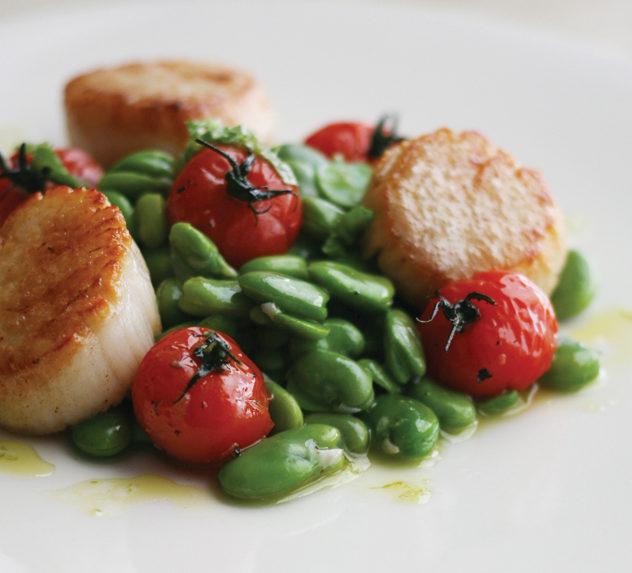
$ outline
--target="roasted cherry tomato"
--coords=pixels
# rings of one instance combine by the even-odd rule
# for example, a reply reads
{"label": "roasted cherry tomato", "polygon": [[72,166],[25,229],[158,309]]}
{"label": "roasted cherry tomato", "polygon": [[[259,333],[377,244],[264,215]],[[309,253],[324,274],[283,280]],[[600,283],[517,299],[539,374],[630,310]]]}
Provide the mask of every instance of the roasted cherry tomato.
{"label": "roasted cherry tomato", "polygon": [[260,370],[240,349],[234,340],[225,334],[202,327],[188,327],[172,331],[153,346],[142,360],[132,387],[132,398],[137,419],[156,446],[172,456],[183,461],[208,463],[219,462],[262,439],[274,427],[268,411],[269,398]]}
{"label": "roasted cherry tomato", "polygon": [[70,174],[76,177],[88,187],[94,188],[105,173],[99,164],[87,153],[81,149],[73,148],[62,148],[54,150]]}
{"label": "roasted cherry tomato", "polygon": [[477,274],[473,278],[451,283],[440,289],[439,296],[431,301],[419,320],[419,327],[426,356],[429,375],[444,385],[467,393],[475,397],[494,396],[506,389],[523,390],[536,381],[550,367],[557,345],[558,326],[552,305],[545,293],[530,280],[516,272],[490,271]]}
{"label": "roasted cherry tomato", "polygon": [[237,267],[251,259],[261,256],[285,253],[296,238],[302,222],[302,209],[297,187],[285,184],[273,166],[261,157],[250,153],[243,147],[220,145],[215,146],[204,142],[205,147],[188,161],[174,181],[167,203],[167,214],[171,224],[181,221],[189,222],[212,239],[230,264]]}
{"label": "roasted cherry tomato", "polygon": [[[8,165],[3,158],[0,162],[0,226],[16,206],[28,198],[29,194],[43,191],[57,184],[68,184],[68,181],[56,181],[53,174],[47,173],[43,170],[35,169],[31,164],[32,157],[26,152],[26,146],[22,145],[18,151],[12,155]],[[54,151],[68,173],[87,186],[94,188],[103,175],[103,170],[90,155],[81,150],[73,148],[54,149]]]}
{"label": "roasted cherry tomato", "polygon": [[341,154],[346,161],[355,162],[371,162],[380,157],[387,148],[401,139],[396,132],[397,118],[393,116],[383,116],[376,126],[358,122],[340,122],[327,125],[312,134],[305,139],[305,144],[317,149],[330,158]]}

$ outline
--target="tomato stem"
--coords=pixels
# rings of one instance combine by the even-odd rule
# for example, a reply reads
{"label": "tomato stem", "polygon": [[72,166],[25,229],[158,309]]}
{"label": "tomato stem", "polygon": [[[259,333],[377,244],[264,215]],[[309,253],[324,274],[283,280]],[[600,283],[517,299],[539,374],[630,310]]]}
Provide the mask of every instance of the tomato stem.
{"label": "tomato stem", "polygon": [[193,348],[192,355],[202,361],[198,369],[189,381],[181,394],[172,404],[175,404],[183,398],[199,380],[208,374],[221,370],[227,362],[231,359],[238,364],[242,364],[238,357],[232,352],[228,343],[220,337],[215,331],[210,330],[206,333],[204,341]]}
{"label": "tomato stem", "polygon": [[19,148],[17,166],[16,168],[11,168],[7,163],[4,157],[0,153],[0,178],[7,178],[13,185],[5,190],[3,194],[14,188],[18,187],[28,193],[33,193],[44,190],[47,182],[51,180],[51,171],[50,167],[44,167],[40,169],[35,168],[28,162],[26,150],[26,144],[22,143]]}
{"label": "tomato stem", "polygon": [[197,137],[195,141],[199,144],[210,149],[219,154],[227,160],[231,167],[225,176],[227,193],[232,197],[247,203],[249,209],[254,213],[256,221],[258,215],[266,213],[270,207],[258,211],[252,204],[264,200],[273,198],[280,195],[289,194],[295,195],[296,194],[292,189],[278,190],[270,190],[267,185],[259,186],[254,186],[247,178],[257,157],[252,151],[240,165],[227,153],[207,141]]}
{"label": "tomato stem", "polygon": [[489,304],[496,305],[495,301],[490,297],[484,294],[477,292],[470,292],[462,299],[458,301],[453,305],[446,299],[437,293],[438,300],[435,304],[429,320],[416,319],[423,324],[431,322],[436,316],[440,308],[445,317],[452,325],[444,350],[447,352],[456,333],[462,332],[467,325],[476,321],[481,315],[479,309],[470,301],[475,300],[484,301]]}
{"label": "tomato stem", "polygon": [[[367,154],[369,158],[374,159],[381,157],[384,152],[393,144],[405,139],[397,134],[398,118],[397,114],[386,114],[381,117],[372,133],[369,148]],[[386,124],[390,122],[390,129],[385,129]]]}

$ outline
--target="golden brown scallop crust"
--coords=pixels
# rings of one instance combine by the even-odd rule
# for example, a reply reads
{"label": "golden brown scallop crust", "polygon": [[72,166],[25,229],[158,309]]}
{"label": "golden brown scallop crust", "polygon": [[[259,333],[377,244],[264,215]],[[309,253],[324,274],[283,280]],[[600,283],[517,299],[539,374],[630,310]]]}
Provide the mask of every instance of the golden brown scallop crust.
{"label": "golden brown scallop crust", "polygon": [[[0,424],[10,429],[32,433],[33,420],[29,420],[29,410],[56,410],[55,400],[72,404],[72,397],[63,395],[66,389],[48,387],[73,361],[95,331],[100,329],[120,299],[123,287],[121,280],[123,262],[133,243],[120,210],[110,205],[105,196],[94,190],[58,187],[41,194],[35,194],[12,213],[0,229]],[[116,391],[105,402],[121,401],[124,394]],[[60,416],[59,426],[40,433],[62,429],[67,422]],[[104,409],[110,403],[103,403],[99,409]]]}
{"label": "golden brown scallop crust", "polygon": [[364,203],[375,212],[375,218],[364,240],[367,255],[377,255],[380,268],[393,279],[402,295],[416,307],[423,307],[438,288],[450,281],[466,278],[480,271],[495,269],[515,270],[526,275],[548,293],[554,288],[565,257],[565,242],[562,216],[541,174],[537,171],[519,166],[511,155],[495,147],[481,134],[471,131],[456,134],[447,128],[403,142],[388,151],[377,164]]}
{"label": "golden brown scallop crust", "polygon": [[252,76],[237,70],[216,64],[185,61],[159,61],[127,64],[117,67],[100,69],[75,77],[65,87],[65,108],[68,131],[72,144],[91,153],[95,159],[106,167],[125,155],[141,149],[157,148],[178,154],[187,142],[186,120],[214,117],[221,118],[226,125],[243,125],[254,130],[262,140],[270,139],[272,132],[273,117],[267,96],[262,86]]}

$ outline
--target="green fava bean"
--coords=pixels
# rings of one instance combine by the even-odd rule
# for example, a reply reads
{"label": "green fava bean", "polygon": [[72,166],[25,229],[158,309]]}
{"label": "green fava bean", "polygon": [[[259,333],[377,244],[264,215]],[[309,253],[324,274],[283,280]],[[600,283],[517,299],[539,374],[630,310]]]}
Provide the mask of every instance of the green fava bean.
{"label": "green fava bean", "polygon": [[385,277],[362,272],[350,266],[332,261],[318,261],[308,265],[308,269],[311,280],[326,289],[333,298],[347,305],[366,313],[381,313],[387,311],[392,303],[395,291],[394,287],[391,281]]}
{"label": "green fava bean", "polygon": [[134,214],[134,207],[130,200],[123,194],[117,191],[104,191],[103,193],[108,199],[111,204],[119,208],[124,217],[128,229],[131,235],[135,237]]}
{"label": "green fava bean", "polygon": [[569,250],[564,266],[557,285],[552,294],[551,299],[557,318],[561,320],[572,318],[587,308],[597,292],[597,281],[590,264],[581,253],[575,250]]}
{"label": "green fava bean", "polygon": [[329,234],[335,230],[340,220],[344,213],[343,209],[324,199],[316,197],[304,197],[302,200],[303,218],[302,231],[314,239],[323,240],[327,238]]}
{"label": "green fava bean", "polygon": [[109,169],[107,173],[124,172],[132,172],[141,173],[148,176],[168,180],[173,177],[174,171],[174,161],[173,156],[166,152],[159,150],[144,150],[126,156]]}
{"label": "green fava bean", "polygon": [[563,338],[559,343],[550,368],[540,379],[539,383],[544,387],[559,391],[570,392],[578,390],[598,377],[600,366],[598,354],[594,350],[575,340],[568,338]]}
{"label": "green fava bean", "polygon": [[396,382],[402,385],[417,377],[424,376],[426,369],[425,356],[415,323],[409,315],[400,309],[393,309],[386,314],[384,326],[384,349],[386,366]]}
{"label": "green fava bean", "polygon": [[358,362],[372,377],[374,384],[376,384],[388,393],[396,394],[401,392],[401,387],[395,382],[394,382],[385,369],[380,363],[375,360],[367,358],[362,358]]}
{"label": "green fava bean", "polygon": [[203,326],[220,332],[226,334],[232,338],[237,340],[240,336],[240,331],[244,328],[248,321],[238,318],[221,314],[216,314],[207,317],[197,323],[198,326]]}
{"label": "green fava bean", "polygon": [[182,285],[176,278],[167,278],[161,282],[156,291],[156,297],[163,328],[167,328],[185,322],[191,317],[180,309],[179,303],[183,295]]}
{"label": "green fava bean", "polygon": [[304,258],[297,255],[292,255],[287,254],[283,255],[276,255],[259,257],[246,262],[239,270],[240,275],[252,271],[260,271],[273,272],[293,277],[304,280],[308,279],[307,263]]}
{"label": "green fava bean", "polygon": [[343,215],[340,220],[340,225],[337,231],[337,235],[348,245],[352,245],[356,243],[358,239],[371,223],[374,219],[374,215],[373,211],[362,205],[356,205]]}
{"label": "green fava bean", "polygon": [[418,382],[413,382],[407,390],[408,395],[422,402],[434,412],[439,420],[441,429],[451,433],[458,432],[472,424],[476,419],[476,408],[473,402],[466,394],[446,388],[429,378],[425,377]]}
{"label": "green fava bean", "polygon": [[496,396],[479,401],[476,405],[477,409],[481,414],[489,416],[499,416],[507,413],[517,406],[520,401],[520,394],[515,390],[507,390]]}
{"label": "green fava bean", "polygon": [[393,394],[383,394],[377,398],[373,405],[364,416],[372,432],[372,441],[375,447],[384,453],[391,456],[416,459],[424,457],[431,453],[438,442],[439,434],[439,422],[433,411],[422,403],[412,398]]}
{"label": "green fava bean", "polygon": [[[233,278],[237,276],[237,271],[226,261],[213,241],[207,236],[189,223],[179,222],[173,225],[169,232],[169,241],[173,258],[180,275],[185,274],[187,279],[193,276],[202,276],[216,278]],[[178,268],[177,262],[181,263]]]}
{"label": "green fava bean", "polygon": [[302,339],[292,339],[290,342],[290,354],[295,357],[305,352],[318,348],[335,352],[354,358],[360,356],[364,350],[365,346],[364,334],[352,323],[346,320],[339,318],[328,318],[322,323],[330,330],[326,337],[313,341]]}
{"label": "green fava bean", "polygon": [[369,407],[374,399],[372,380],[369,374],[356,362],[341,354],[326,350],[316,349],[302,355],[292,364],[287,374],[288,390],[294,394],[301,405],[308,409],[319,411],[332,411],[340,413],[353,413],[361,411]]}
{"label": "green fava bean", "polygon": [[98,183],[98,189],[102,191],[117,191],[122,193],[132,200],[136,200],[143,194],[149,192],[155,192],[165,196],[170,190],[172,183],[171,178],[155,177],[143,173],[139,173],[124,171],[108,171]]}
{"label": "green fava bean", "polygon": [[136,236],[141,244],[149,248],[155,249],[166,243],[168,234],[168,224],[166,214],[166,202],[163,196],[157,193],[145,193],[137,201],[134,212],[134,224]]}
{"label": "green fava bean", "polygon": [[344,208],[348,208],[360,203],[364,196],[373,170],[365,163],[354,163],[335,160],[316,168],[316,183],[323,196],[335,204]]}
{"label": "green fava bean", "polygon": [[338,447],[340,433],[335,427],[319,424],[308,424],[301,427],[281,432],[265,439],[244,451],[240,455],[223,466],[218,475],[220,485],[224,492],[234,497],[249,500],[262,500],[282,496],[320,477],[337,471],[343,468],[346,462],[343,450]]}
{"label": "green fava bean", "polygon": [[275,433],[301,427],[304,422],[303,413],[296,399],[286,390],[280,385],[265,376],[265,386],[270,396],[269,411],[271,417],[274,424],[274,431]]}
{"label": "green fava bean", "polygon": [[155,286],[159,285],[163,280],[175,276],[171,264],[171,260],[169,248],[165,247],[157,249],[146,249],[141,252],[149,270],[152,283]]}
{"label": "green fava bean", "polygon": [[182,289],[183,294],[178,304],[181,310],[191,315],[204,317],[215,314],[222,314],[237,317],[247,317],[253,303],[243,294],[238,282],[234,280],[213,279],[204,277],[193,277],[184,282]]}
{"label": "green fava bean", "polygon": [[370,437],[369,429],[363,421],[354,416],[346,414],[322,413],[312,413],[305,417],[305,422],[309,424],[315,423],[326,424],[337,428],[341,434],[343,447],[352,454],[363,454],[367,452],[369,447]]}
{"label": "green fava bean", "polygon": [[283,312],[290,315],[309,320],[322,321],[327,317],[327,310],[326,305],[329,299],[329,294],[321,288],[306,281],[271,272],[259,271],[251,271],[239,276],[238,281],[245,294],[253,300],[260,303],[273,303]]}
{"label": "green fava bean", "polygon": [[302,198],[310,196],[315,197],[319,195],[319,191],[315,181],[315,169],[308,163],[295,159],[285,160],[292,170],[297,180],[300,194]]}
{"label": "green fava bean", "polygon": [[329,164],[329,159],[323,153],[312,147],[303,144],[291,143],[282,145],[278,149],[278,154],[279,158],[287,162],[293,160],[308,164],[314,169],[318,168],[319,166]]}
{"label": "green fava bean", "polygon": [[266,303],[251,308],[249,315],[252,321],[257,324],[263,326],[271,325],[300,338],[311,340],[315,340],[326,337],[329,331],[328,327],[321,323],[309,320],[297,318],[284,313],[274,303]]}
{"label": "green fava bean", "polygon": [[99,414],[72,427],[71,432],[72,441],[79,450],[91,456],[100,457],[106,457],[115,455],[126,449],[132,441],[132,420],[126,408],[118,407]]}

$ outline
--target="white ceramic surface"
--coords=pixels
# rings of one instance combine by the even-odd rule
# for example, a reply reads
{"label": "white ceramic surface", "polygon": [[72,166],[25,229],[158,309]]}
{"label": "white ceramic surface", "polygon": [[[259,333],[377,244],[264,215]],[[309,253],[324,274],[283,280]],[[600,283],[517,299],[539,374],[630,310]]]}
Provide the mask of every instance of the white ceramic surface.
{"label": "white ceramic surface", "polygon": [[[57,468],[47,477],[16,477],[0,473],[0,572],[26,572],[333,571],[539,571],[629,571],[632,498],[631,430],[628,412],[632,398],[629,318],[619,320],[620,332],[603,332],[605,378],[576,395],[539,400],[523,414],[481,428],[469,441],[442,445],[439,458],[418,468],[373,467],[350,483],[281,505],[246,507],[221,501],[209,487],[192,505],[173,497],[136,503],[111,497],[102,505],[77,493],[53,494],[86,480],[158,474],[201,488],[208,487],[205,475],[167,466],[147,455],[101,463],[82,462],[60,439],[25,440]],[[573,330],[598,319],[611,308],[629,310],[632,187],[628,168],[632,151],[632,67],[548,36],[502,27],[467,16],[406,6],[207,3],[153,7],[149,4],[42,14],[1,23],[0,137],[5,142],[19,139],[64,141],[61,93],[64,82],[77,72],[103,64],[153,57],[194,57],[230,63],[256,73],[267,86],[279,113],[281,140],[298,139],[327,121],[346,118],[374,120],[384,111],[400,112],[403,132],[415,135],[445,125],[457,129],[477,129],[528,165],[541,169],[569,218],[573,241],[594,261],[602,282],[599,295],[590,311],[565,328]],[[401,500],[398,489],[380,487],[398,481],[425,488],[424,504]],[[100,506],[102,515],[89,514]]]}

